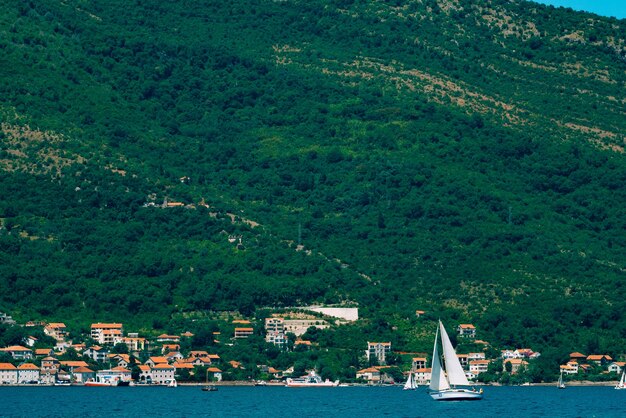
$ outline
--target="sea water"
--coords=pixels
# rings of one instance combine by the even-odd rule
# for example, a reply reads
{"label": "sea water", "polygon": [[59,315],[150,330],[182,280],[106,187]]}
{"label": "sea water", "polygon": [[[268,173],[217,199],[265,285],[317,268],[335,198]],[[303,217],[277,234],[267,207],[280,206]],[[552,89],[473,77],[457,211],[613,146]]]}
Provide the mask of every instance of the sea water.
{"label": "sea water", "polygon": [[221,387],[215,392],[203,392],[200,387],[179,386],[178,388],[155,387],[127,387],[123,388],[91,387],[0,387],[0,416],[5,417],[237,417],[346,417],[350,418],[373,417],[458,417],[462,418],[483,417],[626,417],[626,392],[607,387],[569,387],[561,391],[554,387],[485,387],[484,400],[469,402],[438,402],[431,399],[424,387],[413,391],[403,391],[401,387],[348,387],[326,388],[244,387]]}

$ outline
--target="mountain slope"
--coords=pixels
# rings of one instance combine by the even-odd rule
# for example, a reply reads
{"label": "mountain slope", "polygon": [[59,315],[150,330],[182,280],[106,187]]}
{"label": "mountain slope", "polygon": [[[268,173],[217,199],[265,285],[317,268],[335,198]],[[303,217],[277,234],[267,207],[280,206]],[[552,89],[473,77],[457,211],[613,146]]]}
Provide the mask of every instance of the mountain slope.
{"label": "mountain slope", "polygon": [[[173,311],[238,308],[247,313],[257,306],[358,302],[365,316],[402,322],[420,308],[442,317],[475,321],[488,339],[505,344],[564,344],[574,338],[608,350],[623,339],[621,284],[624,274],[624,216],[626,169],[624,154],[625,23],[519,1],[271,1],[151,3],[137,2],[48,1],[34,3],[10,2],[3,10],[0,91],[2,116],[1,191],[6,198],[0,204],[3,307],[17,315],[72,318],[85,323],[106,313],[120,319],[130,310],[137,324],[164,323]],[[194,207],[158,207],[165,199]]]}

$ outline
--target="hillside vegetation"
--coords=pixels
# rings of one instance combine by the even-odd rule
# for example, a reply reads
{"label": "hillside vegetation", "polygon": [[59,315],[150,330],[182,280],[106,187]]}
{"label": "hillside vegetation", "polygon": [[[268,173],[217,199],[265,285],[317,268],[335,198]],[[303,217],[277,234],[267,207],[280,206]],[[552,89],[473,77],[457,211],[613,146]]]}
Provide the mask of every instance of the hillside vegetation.
{"label": "hillside vegetation", "polygon": [[626,125],[626,24],[622,21],[519,1],[489,0],[302,0],[176,1],[4,0],[0,15],[0,224],[0,307],[18,319],[41,318],[79,324],[118,320],[141,327],[165,328],[174,312],[237,310],[248,316],[259,307],[295,306],[311,303],[357,303],[364,318],[380,322],[399,350],[427,349],[432,329],[415,326],[414,310],[425,310],[431,318],[475,323],[482,339],[503,345],[622,353],[626,342],[626,302],[623,297],[626,262],[626,159],[624,152]]}

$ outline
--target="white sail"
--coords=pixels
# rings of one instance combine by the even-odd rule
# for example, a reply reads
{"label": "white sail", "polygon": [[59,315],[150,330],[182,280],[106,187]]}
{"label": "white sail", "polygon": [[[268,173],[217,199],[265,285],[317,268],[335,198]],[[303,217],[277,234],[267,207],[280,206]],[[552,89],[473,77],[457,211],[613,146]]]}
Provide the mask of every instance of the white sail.
{"label": "white sail", "polygon": [[437,330],[436,335],[434,346],[432,359],[431,380],[429,388],[434,391],[438,391],[445,390],[451,388],[442,370],[441,363],[439,358],[438,347],[438,338],[439,330]]}
{"label": "white sail", "polygon": [[444,358],[449,385],[455,386],[460,385],[465,386],[469,386],[468,380],[458,358],[448,336],[448,335],[443,325],[440,320],[439,323],[444,354]]}
{"label": "white sail", "polygon": [[416,389],[417,387],[413,371],[410,371],[406,382],[405,383],[404,388],[405,390],[409,390]]}

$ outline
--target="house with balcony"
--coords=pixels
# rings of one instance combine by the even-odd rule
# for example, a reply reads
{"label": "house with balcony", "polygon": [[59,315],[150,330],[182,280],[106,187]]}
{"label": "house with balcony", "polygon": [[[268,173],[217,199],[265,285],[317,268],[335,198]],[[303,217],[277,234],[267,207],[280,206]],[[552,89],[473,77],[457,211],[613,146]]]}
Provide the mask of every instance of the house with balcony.
{"label": "house with balcony", "polygon": [[587,356],[586,360],[588,364],[595,364],[595,365],[603,367],[607,365],[613,361],[612,357],[608,355],[604,354],[594,354]]}
{"label": "house with balcony", "polygon": [[0,351],[9,354],[13,359],[18,360],[28,360],[33,359],[34,355],[32,350],[28,348],[19,345],[9,346],[10,347],[1,348]]}
{"label": "house with balcony", "polygon": [[474,339],[476,336],[476,329],[474,325],[470,324],[459,324],[457,328],[458,335],[463,338],[469,338]]}
{"label": "house with balcony", "polygon": [[43,330],[45,334],[53,338],[58,341],[64,341],[68,334],[66,326],[64,323],[49,323],[45,325]]}
{"label": "house with balcony", "polygon": [[160,363],[162,364],[157,364],[151,367],[151,373],[152,383],[157,384],[166,384],[175,379],[175,374],[176,368],[173,366],[166,363]]}
{"label": "house with balcony", "polygon": [[105,362],[107,359],[110,352],[108,348],[103,347],[99,346],[92,346],[83,351],[83,356],[87,357],[91,359],[96,362]]}
{"label": "house with balcony", "polygon": [[160,334],[155,340],[159,343],[174,343],[178,344],[180,341],[180,336],[176,335]]}
{"label": "house with balcony", "polygon": [[469,371],[476,375],[476,376],[480,374],[488,371],[488,367],[491,361],[487,360],[474,360],[469,362]]}
{"label": "house with balcony", "polygon": [[121,341],[123,334],[123,324],[119,323],[95,323],[91,325],[91,338],[98,342],[98,344],[103,345],[114,345]]}
{"label": "house with balcony", "polygon": [[429,384],[431,379],[431,375],[432,369],[430,368],[418,368],[420,369],[416,369],[414,376],[418,384]]}
{"label": "house with balcony", "polygon": [[579,371],[579,364],[575,361],[571,361],[564,365],[560,365],[560,371],[564,374],[569,375],[573,375],[578,373]]}
{"label": "house with balcony", "polygon": [[607,369],[609,373],[612,373],[621,374],[623,369],[626,364],[626,362],[613,362],[608,365]]}
{"label": "house with balcony", "polygon": [[248,338],[248,337],[253,335],[254,329],[249,327],[238,327],[234,329],[234,338],[238,339],[241,338]]}
{"label": "house with balcony", "polygon": [[387,356],[391,353],[391,342],[367,342],[367,346],[366,355],[368,361],[371,362],[375,360],[377,363],[382,365],[386,364],[386,360]]}

